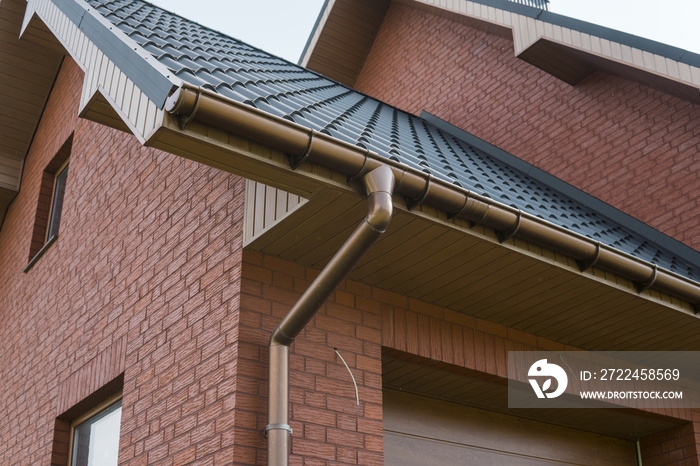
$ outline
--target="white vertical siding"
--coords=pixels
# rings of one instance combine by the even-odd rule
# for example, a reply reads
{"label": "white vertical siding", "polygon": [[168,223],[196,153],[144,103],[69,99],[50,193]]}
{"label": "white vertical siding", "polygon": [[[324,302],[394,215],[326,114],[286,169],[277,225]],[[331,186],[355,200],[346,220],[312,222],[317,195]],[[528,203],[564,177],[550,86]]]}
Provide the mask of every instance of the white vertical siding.
{"label": "white vertical siding", "polygon": [[247,179],[245,194],[244,239],[244,245],[248,244],[295,210],[307,202],[305,198]]}
{"label": "white vertical siding", "polygon": [[614,62],[636,67],[671,80],[695,87],[700,86],[700,68],[686,65],[674,60],[611,41],[560,26],[538,20],[512,12],[508,12],[471,1],[465,1],[456,6],[452,0],[413,0],[416,2],[450,11],[501,26],[512,28],[516,56],[541,39],[545,39],[599,56]]}
{"label": "white vertical siding", "polygon": [[17,191],[19,187],[19,182],[23,164],[23,160],[6,157],[0,157],[0,188],[5,188],[13,191]]}
{"label": "white vertical siding", "polygon": [[134,134],[143,143],[162,123],[162,111],[93,43],[49,0],[33,0],[28,4],[27,18],[35,11],[85,72],[85,76],[80,104],[80,115],[99,121],[101,114],[90,111],[89,105],[94,101],[96,92],[102,94]]}

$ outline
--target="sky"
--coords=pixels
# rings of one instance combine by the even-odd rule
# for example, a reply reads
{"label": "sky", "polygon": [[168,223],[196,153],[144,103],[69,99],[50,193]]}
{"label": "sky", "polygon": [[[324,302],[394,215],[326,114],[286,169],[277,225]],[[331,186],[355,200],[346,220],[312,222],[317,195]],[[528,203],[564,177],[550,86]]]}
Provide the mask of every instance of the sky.
{"label": "sky", "polygon": [[[155,4],[201,24],[229,35],[271,53],[296,63],[299,59],[322,6],[325,0],[266,0],[262,1],[238,0],[150,0]],[[640,36],[695,52],[700,54],[700,28],[697,23],[700,16],[700,0],[550,0],[550,11]]]}

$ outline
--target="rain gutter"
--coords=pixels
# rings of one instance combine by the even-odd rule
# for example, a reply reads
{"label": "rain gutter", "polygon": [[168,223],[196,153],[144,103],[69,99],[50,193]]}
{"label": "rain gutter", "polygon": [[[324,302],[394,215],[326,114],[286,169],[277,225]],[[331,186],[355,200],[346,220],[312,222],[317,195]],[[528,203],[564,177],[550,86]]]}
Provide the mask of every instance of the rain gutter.
{"label": "rain gutter", "polygon": [[222,96],[208,90],[185,84],[173,92],[166,102],[164,109],[178,118],[181,128],[193,120],[242,136],[288,154],[292,170],[306,162],[318,164],[345,174],[351,179],[362,179],[368,196],[368,214],[362,222],[279,324],[269,341],[268,422],[265,433],[268,438],[267,465],[286,466],[289,460],[289,437],[292,430],[288,423],[289,409],[289,347],[327,299],[386,229],[392,214],[392,193],[403,196],[409,209],[423,203],[446,212],[450,218],[458,217],[494,230],[501,242],[516,237],[574,258],[579,264],[582,271],[594,266],[613,272],[633,281],[639,292],[653,288],[691,302],[695,310],[700,302],[700,285],[683,277],[530,215],[381,157],[376,154]]}
{"label": "rain gutter", "polygon": [[615,273],[635,283],[639,292],[652,288],[682,299],[692,304],[696,313],[700,300],[700,284],[606,245],[513,208],[382,157],[377,154],[299,125],[293,122],[221,96],[212,91],[185,84],[173,92],[166,102],[166,111],[179,117],[182,126],[193,120],[242,136],[289,154],[290,165],[294,168],[305,162],[315,163],[340,172],[352,178],[359,178],[382,165],[390,166],[396,180],[395,194],[403,196],[409,209],[419,204],[426,204],[447,213],[449,218],[457,217],[493,229],[501,242],[514,237],[533,243],[575,259],[583,271],[593,266]]}
{"label": "rain gutter", "polygon": [[501,243],[513,237],[533,243],[575,259],[583,271],[593,266],[615,273],[634,282],[639,292],[652,288],[682,299],[692,304],[696,314],[700,301],[700,284],[606,245],[513,208],[438,179],[422,172],[384,158],[377,154],[302,126],[292,121],[272,115],[248,105],[234,101],[210,91],[186,83],[173,92],[166,102],[166,111],[178,117],[182,127],[192,120],[242,136],[288,154],[292,169],[306,162],[322,165],[356,179],[384,164],[390,167],[396,180],[395,193],[404,197],[409,210],[422,203],[447,213],[449,218],[462,218],[472,223],[494,229]]}

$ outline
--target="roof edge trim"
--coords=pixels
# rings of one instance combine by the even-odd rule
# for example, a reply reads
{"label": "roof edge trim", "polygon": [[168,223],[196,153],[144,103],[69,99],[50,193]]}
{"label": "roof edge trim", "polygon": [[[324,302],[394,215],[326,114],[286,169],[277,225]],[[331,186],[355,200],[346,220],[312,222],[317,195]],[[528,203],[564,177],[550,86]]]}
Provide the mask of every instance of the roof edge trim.
{"label": "roof edge trim", "polygon": [[312,44],[313,43],[317,33],[320,32],[319,28],[330,4],[332,0],[325,0],[320,10],[303,49],[297,62],[297,64],[303,66],[306,57]]}
{"label": "roof edge trim", "polygon": [[[512,37],[515,56],[571,85],[575,85],[594,71],[600,70],[624,77],[695,103],[700,101],[697,92],[700,87],[700,54],[639,36],[507,0],[393,0],[393,2],[476,21],[508,30]],[[320,14],[299,63],[313,68],[339,81],[360,73],[361,66],[359,61],[349,63],[342,70],[329,56],[339,54],[359,41],[343,30],[354,21],[364,21],[359,12],[340,26],[335,21],[332,26],[327,19],[340,4],[344,12],[353,0],[328,0]],[[556,55],[548,49],[540,50],[543,43],[562,48]],[[352,49],[366,54],[365,50],[357,47]],[[586,58],[582,64],[580,54]]]}
{"label": "roof edge trim", "polygon": [[681,48],[604,26],[552,12],[506,0],[469,0],[471,2],[511,12],[552,24],[595,36],[645,51],[692,66],[700,67],[700,54],[694,53]]}
{"label": "roof edge trim", "polygon": [[116,27],[111,24],[93,8],[81,0],[50,0],[54,5],[66,15],[78,28],[82,32],[153,102],[161,109],[170,92],[179,84],[179,80],[174,77],[155,59]]}
{"label": "roof edge trim", "polygon": [[443,131],[452,135],[485,152],[514,169],[519,171],[543,183],[552,189],[589,207],[618,224],[635,232],[647,240],[656,244],[666,249],[670,252],[691,262],[696,267],[700,268],[700,252],[616,208],[576,187],[519,158],[428,112],[423,110],[419,116]]}
{"label": "roof edge trim", "polygon": [[303,153],[306,161],[321,165],[355,179],[381,165],[387,165],[393,169],[396,180],[396,194],[410,201],[417,199],[447,214],[449,218],[458,217],[473,223],[482,225],[497,232],[508,231],[519,224],[515,237],[563,254],[581,263],[595,257],[597,267],[613,272],[636,284],[646,284],[656,275],[653,288],[684,300],[692,305],[695,312],[700,304],[700,283],[671,271],[659,269],[653,264],[536,217],[428,175],[405,165],[386,159],[374,153],[225,97],[203,88],[184,83],[166,102],[166,110],[181,122],[181,127],[193,120],[252,140],[288,154],[290,158]]}

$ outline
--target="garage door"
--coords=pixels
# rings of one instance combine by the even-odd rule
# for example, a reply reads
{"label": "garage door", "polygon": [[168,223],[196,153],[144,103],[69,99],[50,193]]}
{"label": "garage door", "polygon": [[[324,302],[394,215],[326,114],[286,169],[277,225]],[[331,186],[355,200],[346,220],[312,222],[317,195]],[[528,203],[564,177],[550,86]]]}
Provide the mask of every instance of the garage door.
{"label": "garage door", "polygon": [[499,413],[472,408],[457,404],[392,390],[384,390],[384,435],[385,465],[407,466],[474,465],[505,465],[530,466],[548,464],[637,466],[635,442],[608,437]]}

